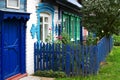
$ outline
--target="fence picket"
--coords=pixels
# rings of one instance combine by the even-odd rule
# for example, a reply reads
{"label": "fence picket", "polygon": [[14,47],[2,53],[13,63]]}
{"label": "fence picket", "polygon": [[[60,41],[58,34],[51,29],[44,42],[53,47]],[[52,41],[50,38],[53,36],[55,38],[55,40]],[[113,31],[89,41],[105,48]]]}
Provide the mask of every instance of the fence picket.
{"label": "fence picket", "polygon": [[113,45],[112,42],[112,37],[108,38],[105,37],[101,39],[97,45],[93,45],[89,46],[77,44],[75,46],[73,45],[57,44],[51,43],[53,44],[48,43],[36,42],[34,44],[34,71],[36,72],[38,70],[49,70],[51,69],[55,71],[64,71],[68,76],[72,76],[81,75],[85,76],[89,74],[96,74],[98,71],[100,66],[100,62],[104,61],[106,57],[111,50]]}

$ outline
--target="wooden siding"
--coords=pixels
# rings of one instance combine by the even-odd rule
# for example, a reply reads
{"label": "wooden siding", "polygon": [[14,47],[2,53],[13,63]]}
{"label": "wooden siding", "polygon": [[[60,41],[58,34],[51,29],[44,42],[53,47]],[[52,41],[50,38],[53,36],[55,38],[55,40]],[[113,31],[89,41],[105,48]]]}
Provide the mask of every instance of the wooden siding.
{"label": "wooden siding", "polygon": [[6,1],[4,0],[0,0],[0,10],[13,11],[22,12],[26,11],[26,0],[20,0],[20,9],[8,8],[6,6]]}

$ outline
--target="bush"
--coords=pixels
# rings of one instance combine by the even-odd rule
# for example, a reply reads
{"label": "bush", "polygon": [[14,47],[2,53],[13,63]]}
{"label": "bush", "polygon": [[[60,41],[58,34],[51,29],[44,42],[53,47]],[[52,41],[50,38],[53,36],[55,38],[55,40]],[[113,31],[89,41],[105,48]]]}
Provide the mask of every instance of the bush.
{"label": "bush", "polygon": [[89,45],[87,46],[92,45],[96,45],[98,40],[100,39],[98,37],[94,37],[92,33],[90,33],[87,37],[86,41],[86,45]]}
{"label": "bush", "polygon": [[35,72],[34,75],[35,76],[48,77],[58,78],[62,78],[66,77],[66,74],[64,72],[60,71],[56,71],[50,70],[48,71],[44,70],[46,71],[41,71],[39,70]]}
{"label": "bush", "polygon": [[114,35],[113,36],[114,42],[114,46],[120,46],[120,36]]}

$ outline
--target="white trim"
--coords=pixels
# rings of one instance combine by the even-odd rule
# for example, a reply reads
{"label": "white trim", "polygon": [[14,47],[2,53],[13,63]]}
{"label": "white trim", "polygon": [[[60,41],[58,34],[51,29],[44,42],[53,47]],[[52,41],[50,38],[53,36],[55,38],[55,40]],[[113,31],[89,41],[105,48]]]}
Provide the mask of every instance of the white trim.
{"label": "white trim", "polygon": [[79,3],[78,4],[77,0],[66,0],[69,2],[79,7],[80,8],[84,7]]}
{"label": "white trim", "polygon": [[13,6],[9,6],[8,3],[9,5],[9,0],[7,0],[7,4],[6,2],[7,6],[5,7],[9,8],[20,9],[20,0],[17,0],[18,6],[17,7]]}

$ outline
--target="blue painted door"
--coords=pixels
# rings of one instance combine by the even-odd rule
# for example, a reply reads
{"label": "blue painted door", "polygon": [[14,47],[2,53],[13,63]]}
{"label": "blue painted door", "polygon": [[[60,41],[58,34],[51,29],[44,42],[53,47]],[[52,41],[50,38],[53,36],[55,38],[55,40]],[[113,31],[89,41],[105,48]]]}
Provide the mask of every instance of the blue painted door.
{"label": "blue painted door", "polygon": [[3,39],[4,44],[3,55],[3,66],[2,64],[3,68],[3,77],[4,79],[19,73],[20,71],[20,29],[19,25],[20,27],[20,22],[18,20],[14,19],[8,19],[4,20],[4,25],[3,29],[4,33],[3,31],[4,35],[4,39],[3,37],[4,41]]}

